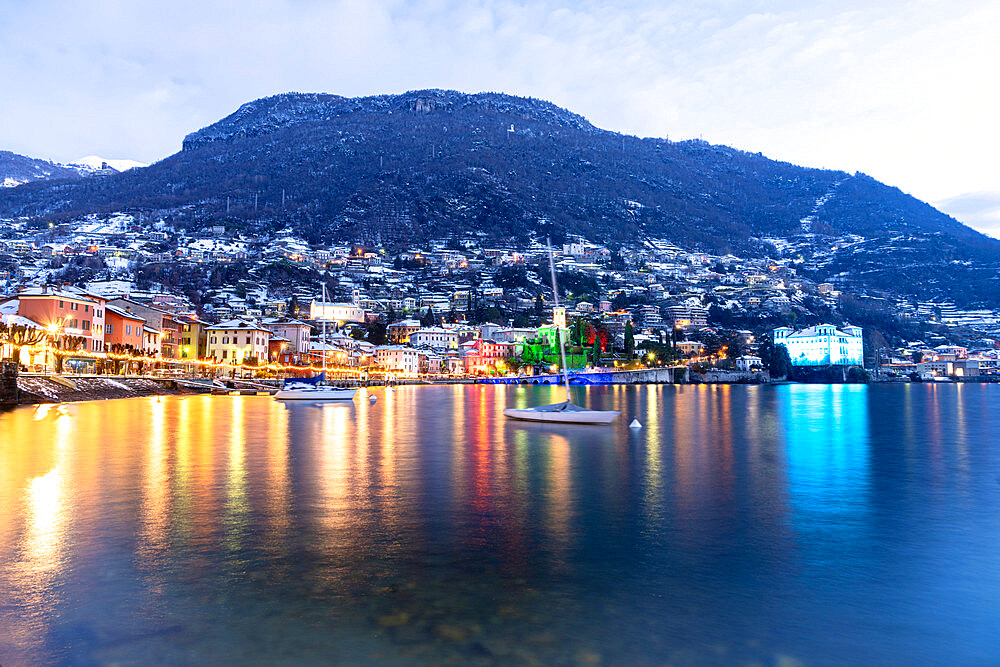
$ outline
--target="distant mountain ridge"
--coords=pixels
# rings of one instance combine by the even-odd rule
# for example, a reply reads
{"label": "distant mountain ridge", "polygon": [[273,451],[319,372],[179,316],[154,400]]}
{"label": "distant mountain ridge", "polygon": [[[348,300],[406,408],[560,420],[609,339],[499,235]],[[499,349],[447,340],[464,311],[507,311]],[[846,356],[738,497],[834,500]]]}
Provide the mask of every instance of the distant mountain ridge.
{"label": "distant mountain ridge", "polygon": [[69,162],[67,166],[71,167],[80,168],[85,170],[96,171],[108,168],[118,172],[123,172],[135,168],[142,168],[148,166],[148,164],[128,159],[105,158],[94,155],[88,155]]}
{"label": "distant mountain ridge", "polygon": [[501,94],[424,90],[351,99],[331,94],[289,93],[247,102],[229,116],[184,137],[182,151],[150,166],[103,178],[35,183],[0,192],[0,215],[63,219],[82,214],[141,209],[165,212],[178,224],[193,226],[222,224],[249,231],[273,231],[291,224],[311,241],[378,243],[391,246],[456,235],[475,234],[499,240],[576,234],[601,242],[637,243],[651,236],[712,253],[766,254],[772,251],[763,239],[810,235],[837,237],[849,234],[888,239],[937,234],[936,252],[925,256],[943,267],[934,284],[950,281],[946,262],[1000,262],[1000,244],[912,197],[864,175],[800,167],[755,154],[704,142],[632,137],[596,128],[581,116],[544,101]]}
{"label": "distant mountain ridge", "polygon": [[0,151],[0,187],[14,187],[21,184],[40,180],[55,178],[76,178],[80,175],[78,171],[72,168],[45,160],[25,156],[6,151]]}
{"label": "distant mountain ridge", "polygon": [[93,155],[80,158],[67,164],[63,164],[17,154],[9,151],[0,151],[0,187],[15,187],[29,182],[48,180],[74,179],[100,172],[121,172],[129,169],[149,166],[133,160],[121,159],[108,159]]}

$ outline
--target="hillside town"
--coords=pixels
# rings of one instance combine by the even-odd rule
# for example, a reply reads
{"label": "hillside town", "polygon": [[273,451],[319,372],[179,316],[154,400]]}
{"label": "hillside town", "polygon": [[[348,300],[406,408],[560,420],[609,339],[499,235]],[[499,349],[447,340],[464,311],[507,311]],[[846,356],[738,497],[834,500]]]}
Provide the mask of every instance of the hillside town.
{"label": "hillside town", "polygon": [[[406,247],[310,244],[290,229],[252,235],[217,226],[194,233],[167,220],[122,213],[104,216],[91,215],[58,224],[13,220],[0,222],[0,306],[4,359],[15,360],[22,371],[65,373],[138,373],[263,378],[314,374],[321,370],[346,379],[410,378],[439,379],[538,377],[560,369],[559,336],[567,346],[567,367],[580,372],[686,365],[700,381],[761,381],[789,376],[794,369],[837,371],[841,380],[987,378],[998,375],[1000,312],[961,309],[948,302],[916,301],[887,294],[849,293],[836,282],[816,282],[809,277],[824,260],[822,251],[805,256],[772,242],[773,257],[744,258],[687,251],[660,239],[647,239],[642,247],[602,245],[575,238],[559,239],[553,250],[562,306],[553,303],[545,238],[523,247],[488,244],[475,234]],[[830,244],[833,253],[861,240],[847,237]]]}

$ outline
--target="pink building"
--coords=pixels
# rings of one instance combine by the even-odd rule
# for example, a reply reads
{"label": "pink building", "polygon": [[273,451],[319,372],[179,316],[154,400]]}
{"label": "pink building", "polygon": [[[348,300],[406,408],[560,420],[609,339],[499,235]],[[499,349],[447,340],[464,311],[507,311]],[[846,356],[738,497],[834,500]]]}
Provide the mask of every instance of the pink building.
{"label": "pink building", "polygon": [[106,300],[98,296],[75,290],[56,289],[43,286],[30,288],[18,294],[18,314],[40,324],[56,338],[64,336],[79,336],[87,340],[83,350],[90,352],[103,352],[104,348]]}

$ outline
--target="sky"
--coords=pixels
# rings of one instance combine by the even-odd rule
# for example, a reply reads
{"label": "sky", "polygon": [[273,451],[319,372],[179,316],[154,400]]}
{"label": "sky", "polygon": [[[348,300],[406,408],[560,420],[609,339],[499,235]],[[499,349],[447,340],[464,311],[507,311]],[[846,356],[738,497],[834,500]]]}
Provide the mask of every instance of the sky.
{"label": "sky", "polygon": [[116,0],[72,2],[0,0],[0,149],[64,162],[89,154],[153,162],[179,150],[184,135],[224,117],[248,100],[288,91],[323,92],[354,96],[431,88],[503,92],[546,99],[582,115],[599,127],[624,133],[681,140],[698,137],[802,165],[863,172],[943,209],[970,225],[1000,238],[1000,75],[1000,3],[993,0],[827,2],[704,0],[623,2],[330,0],[120,2]]}

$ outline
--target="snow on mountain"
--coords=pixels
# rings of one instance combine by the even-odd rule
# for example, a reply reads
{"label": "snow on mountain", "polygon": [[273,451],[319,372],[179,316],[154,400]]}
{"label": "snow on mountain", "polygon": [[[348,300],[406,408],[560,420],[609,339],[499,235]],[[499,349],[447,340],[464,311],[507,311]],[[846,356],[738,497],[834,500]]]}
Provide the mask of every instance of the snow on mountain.
{"label": "snow on mountain", "polygon": [[72,161],[68,166],[75,167],[83,167],[89,170],[97,171],[103,169],[105,165],[116,171],[121,172],[134,168],[142,168],[148,166],[147,164],[132,160],[124,159],[109,159],[93,155],[89,155]]}

